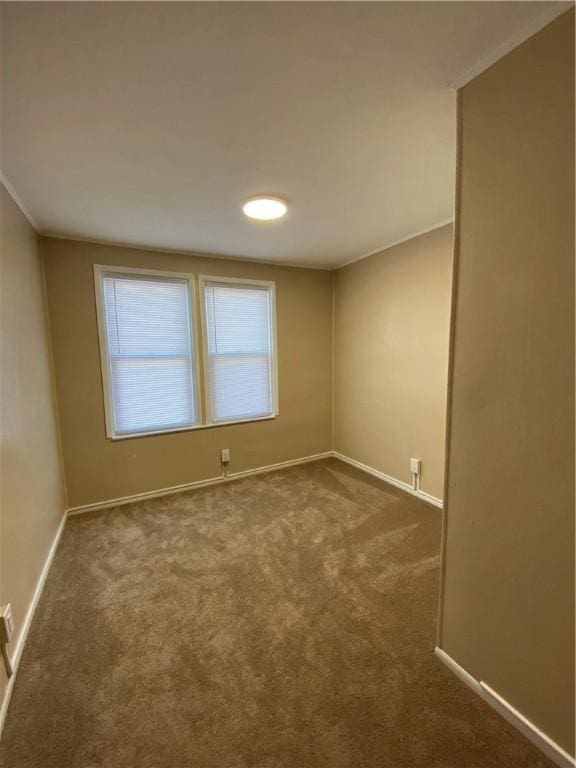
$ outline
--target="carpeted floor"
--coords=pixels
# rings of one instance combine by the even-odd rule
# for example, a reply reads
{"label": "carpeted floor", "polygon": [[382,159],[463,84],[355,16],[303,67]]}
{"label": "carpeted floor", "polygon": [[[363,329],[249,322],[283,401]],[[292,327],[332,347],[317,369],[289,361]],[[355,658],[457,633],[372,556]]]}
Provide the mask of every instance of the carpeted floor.
{"label": "carpeted floor", "polygon": [[0,764],[6,768],[542,768],[552,766],[534,747],[462,684],[434,656],[441,512],[333,459],[199,490],[69,519],[29,636],[0,747]]}

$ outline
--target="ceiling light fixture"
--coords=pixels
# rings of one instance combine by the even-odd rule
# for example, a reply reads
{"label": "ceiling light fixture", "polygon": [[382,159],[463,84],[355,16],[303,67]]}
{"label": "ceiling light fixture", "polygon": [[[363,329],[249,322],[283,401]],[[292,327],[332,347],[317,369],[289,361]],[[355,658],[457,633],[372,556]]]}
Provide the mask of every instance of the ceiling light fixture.
{"label": "ceiling light fixture", "polygon": [[282,218],[287,212],[287,203],[280,198],[264,196],[252,197],[244,204],[243,209],[244,214],[250,218],[266,221]]}

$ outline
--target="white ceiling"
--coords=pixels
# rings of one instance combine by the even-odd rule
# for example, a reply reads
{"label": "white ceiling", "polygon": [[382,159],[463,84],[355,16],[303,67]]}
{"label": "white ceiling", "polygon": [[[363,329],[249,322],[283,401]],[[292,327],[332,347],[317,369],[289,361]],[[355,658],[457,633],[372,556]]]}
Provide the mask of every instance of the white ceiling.
{"label": "white ceiling", "polygon": [[[104,241],[326,267],[338,265],[452,218],[455,154],[455,94],[448,85],[549,15],[552,3],[530,2],[235,2],[125,3],[113,2],[3,2],[2,7],[2,170],[42,232]],[[246,197],[266,192],[289,200],[289,215],[281,222],[261,224],[245,219],[240,208]]]}

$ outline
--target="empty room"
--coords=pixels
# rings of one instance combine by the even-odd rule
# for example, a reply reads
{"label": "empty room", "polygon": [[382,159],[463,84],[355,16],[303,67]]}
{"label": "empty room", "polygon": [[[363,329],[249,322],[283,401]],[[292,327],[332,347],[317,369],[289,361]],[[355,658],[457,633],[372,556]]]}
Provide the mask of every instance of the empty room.
{"label": "empty room", "polygon": [[307,2],[0,2],[0,767],[13,768],[575,768],[575,407],[574,2]]}

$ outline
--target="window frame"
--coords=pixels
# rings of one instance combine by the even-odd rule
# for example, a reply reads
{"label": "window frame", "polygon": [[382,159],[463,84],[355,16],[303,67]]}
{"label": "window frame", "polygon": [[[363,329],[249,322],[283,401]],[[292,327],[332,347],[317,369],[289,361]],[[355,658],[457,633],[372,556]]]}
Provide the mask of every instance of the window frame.
{"label": "window frame", "polygon": [[[106,437],[114,441],[197,429],[203,427],[203,414],[200,387],[201,379],[199,365],[201,353],[198,342],[195,279],[195,274],[151,269],[113,266],[94,264],[94,276],[98,335],[100,351],[100,362],[103,393]],[[187,281],[187,288],[190,338],[192,346],[192,381],[196,422],[186,426],[157,430],[146,430],[130,433],[116,433],[114,426],[114,409],[112,391],[111,362],[109,352],[103,289],[103,278],[110,273],[128,277],[139,275],[156,279],[175,279]]]}
{"label": "window frame", "polygon": [[[275,281],[257,280],[224,276],[200,275],[193,273],[98,264],[93,265],[98,340],[106,438],[115,441],[240,424],[273,420],[279,416],[276,288]],[[147,276],[153,279],[171,278],[188,281],[188,302],[190,326],[190,336],[192,343],[192,369],[195,413],[197,420],[195,424],[160,430],[145,430],[133,433],[117,434],[114,429],[114,415],[111,380],[111,364],[108,347],[103,288],[103,277],[111,273],[128,277],[136,275]],[[207,282],[225,283],[240,285],[264,286],[270,290],[270,330],[272,363],[271,367],[272,383],[272,411],[269,415],[222,421],[212,421],[211,410],[211,396],[209,376],[207,332],[204,286]]]}
{"label": "window frame", "polygon": [[[278,356],[276,306],[276,287],[274,281],[257,280],[246,278],[237,278],[200,274],[198,278],[200,313],[200,321],[202,337],[201,349],[204,378],[203,382],[204,386],[205,426],[210,427],[218,427],[234,424],[255,422],[275,419],[279,416],[278,399]],[[263,416],[251,417],[243,419],[236,419],[213,421],[211,390],[210,384],[206,310],[205,301],[205,287],[206,283],[221,283],[242,286],[266,287],[270,293],[270,302],[269,315],[272,364],[271,368],[272,384],[271,388],[272,404],[271,413]]]}

